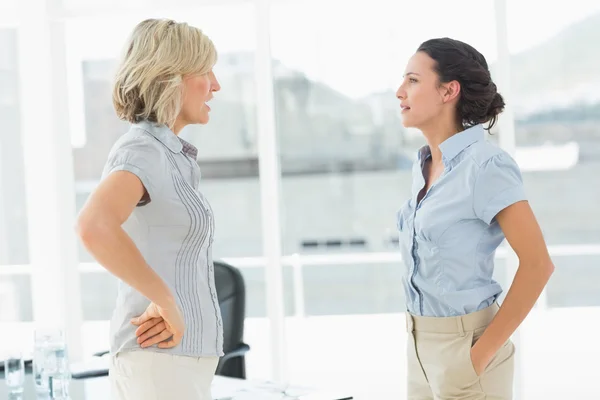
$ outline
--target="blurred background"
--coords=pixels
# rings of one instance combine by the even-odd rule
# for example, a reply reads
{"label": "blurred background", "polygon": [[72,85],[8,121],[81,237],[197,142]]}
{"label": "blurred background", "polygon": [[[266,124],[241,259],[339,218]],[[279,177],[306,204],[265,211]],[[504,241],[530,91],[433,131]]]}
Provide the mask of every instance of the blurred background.
{"label": "blurred background", "polygon": [[[186,128],[181,135],[198,147],[202,189],[214,208],[216,221],[215,256],[241,269],[247,288],[245,340],[252,348],[247,358],[248,378],[270,378],[285,370],[290,381],[301,384],[350,388],[358,399],[405,398],[405,321],[395,214],[410,192],[410,166],[423,142],[420,133],[402,128],[395,91],[402,79],[405,64],[421,42],[432,37],[448,36],[471,44],[485,55],[501,93],[506,94],[509,108],[489,139],[511,151],[522,169],[528,195],[542,227],[557,268],[544,294],[515,338],[519,353],[515,388],[519,399],[596,399],[599,370],[595,362],[600,356],[596,324],[600,317],[600,65],[600,3],[584,0],[550,3],[539,0],[423,0],[415,3],[402,0],[170,0],[0,0],[0,328],[1,346],[29,337],[39,321],[65,317],[81,358],[108,347],[108,324],[116,296],[116,283],[77,242],[71,228],[76,214],[97,184],[110,147],[128,126],[116,118],[111,101],[111,83],[116,63],[129,32],[144,17],[168,17],[198,26],[213,39],[220,56],[214,72],[223,87],[212,102],[211,122],[207,126]],[[264,227],[273,217],[262,213],[261,185],[277,188],[280,225],[274,234]],[[259,164],[273,155],[259,145],[269,130],[275,130],[280,171],[260,177]],[[505,249],[498,253],[496,277],[507,290],[514,274],[515,261]],[[256,85],[267,77],[271,81],[274,107]],[[283,296],[277,300],[279,283],[269,278],[269,268],[281,268]],[[283,302],[284,319],[269,311],[267,300]],[[273,365],[273,351],[284,351],[280,365]],[[281,255],[274,263],[268,256]]]}

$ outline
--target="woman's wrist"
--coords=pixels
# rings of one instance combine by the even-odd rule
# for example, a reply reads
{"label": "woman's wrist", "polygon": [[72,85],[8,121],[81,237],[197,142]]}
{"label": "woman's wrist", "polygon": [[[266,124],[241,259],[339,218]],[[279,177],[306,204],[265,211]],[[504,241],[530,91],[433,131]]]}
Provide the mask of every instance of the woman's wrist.
{"label": "woman's wrist", "polygon": [[155,301],[154,301],[156,305],[162,309],[166,310],[175,308],[177,305],[175,299],[170,291],[168,291],[168,292]]}

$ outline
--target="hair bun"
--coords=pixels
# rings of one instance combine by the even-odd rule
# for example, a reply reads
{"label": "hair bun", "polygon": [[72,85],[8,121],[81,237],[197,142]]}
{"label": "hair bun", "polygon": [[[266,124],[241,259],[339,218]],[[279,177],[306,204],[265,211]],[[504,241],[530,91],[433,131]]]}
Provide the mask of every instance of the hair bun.
{"label": "hair bun", "polygon": [[503,98],[500,93],[496,92],[493,97],[491,102],[488,107],[486,115],[489,120],[496,120],[497,116],[502,113],[505,107],[505,103]]}

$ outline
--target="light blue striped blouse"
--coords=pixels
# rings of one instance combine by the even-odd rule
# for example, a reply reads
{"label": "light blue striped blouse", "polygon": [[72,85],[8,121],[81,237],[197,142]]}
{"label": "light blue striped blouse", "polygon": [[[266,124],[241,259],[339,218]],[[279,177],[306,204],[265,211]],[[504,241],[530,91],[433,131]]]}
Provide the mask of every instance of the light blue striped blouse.
{"label": "light blue striped blouse", "polygon": [[[178,346],[171,349],[160,349],[155,346],[143,350],[148,350],[180,355],[203,357],[223,355],[223,339],[222,320],[215,287],[212,248],[214,229],[213,212],[208,202],[199,190],[200,170],[196,161],[197,149],[173,133],[170,129],[147,122],[132,125],[131,129],[118,140],[111,150],[103,174],[103,178],[114,171],[125,170],[137,175],[147,190],[149,198],[140,202],[123,226],[141,252],[147,262],[166,283],[174,294],[184,316],[186,327],[182,341]],[[111,322],[111,352],[115,354],[122,351],[140,350],[135,334],[136,327],[130,323],[131,318],[141,315],[149,304],[149,300],[124,282],[119,282],[118,298]]]}

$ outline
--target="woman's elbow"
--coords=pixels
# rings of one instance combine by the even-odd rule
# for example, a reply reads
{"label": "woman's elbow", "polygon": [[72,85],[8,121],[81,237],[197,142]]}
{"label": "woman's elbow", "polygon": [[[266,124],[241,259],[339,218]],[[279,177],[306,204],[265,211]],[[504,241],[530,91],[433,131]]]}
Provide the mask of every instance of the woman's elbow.
{"label": "woman's elbow", "polygon": [[551,275],[554,273],[555,267],[550,257],[546,257],[534,258],[525,259],[521,258],[519,263],[520,265],[519,269],[523,268],[525,270],[537,277],[542,281],[546,281],[550,279]]}
{"label": "woman's elbow", "polygon": [[538,271],[538,273],[543,280],[549,280],[552,275],[554,272],[555,268],[554,264],[550,258],[548,256],[548,258],[541,260],[536,263],[535,262],[536,267],[536,271]]}
{"label": "woman's elbow", "polygon": [[75,231],[77,235],[82,242],[86,246],[95,241],[99,238],[106,232],[107,228],[103,222],[98,218],[88,215],[84,212],[77,217],[75,225]]}
{"label": "woman's elbow", "polygon": [[546,272],[548,276],[549,279],[552,274],[553,274],[555,270],[555,266],[552,260],[548,260],[548,261],[546,264]]}

